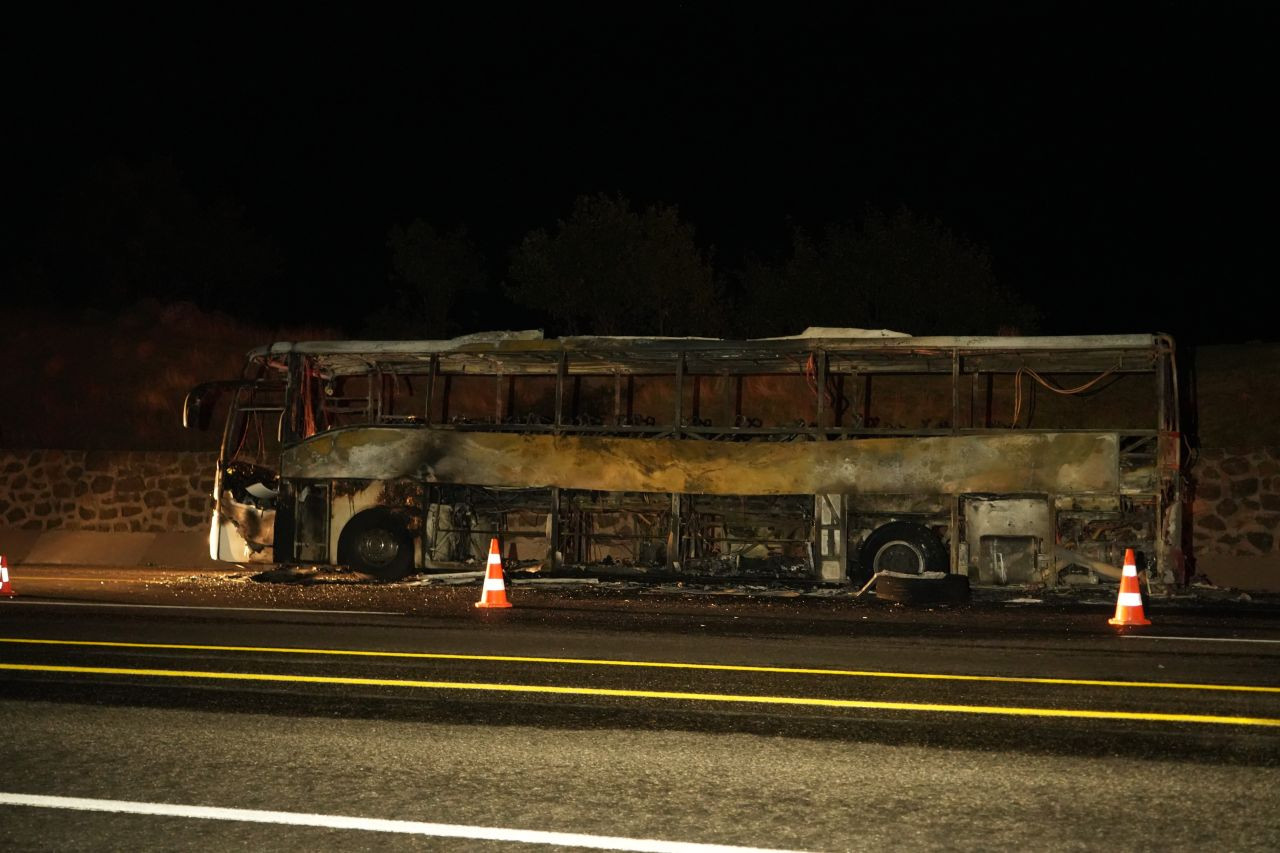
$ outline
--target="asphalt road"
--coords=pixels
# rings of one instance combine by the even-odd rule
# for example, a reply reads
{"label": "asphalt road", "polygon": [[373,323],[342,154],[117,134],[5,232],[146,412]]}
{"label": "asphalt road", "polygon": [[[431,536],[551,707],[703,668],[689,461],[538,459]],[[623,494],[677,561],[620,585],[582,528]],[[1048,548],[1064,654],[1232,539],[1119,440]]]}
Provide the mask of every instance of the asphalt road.
{"label": "asphalt road", "polygon": [[678,849],[671,842],[812,850],[913,849],[1276,849],[1280,834],[1280,616],[1269,603],[1151,601],[1152,628],[1119,634],[1107,626],[1105,601],[1089,597],[1018,604],[1006,594],[963,607],[920,610],[789,590],[723,596],[700,589],[516,587],[511,611],[476,611],[477,587],[251,582],[244,574],[15,570],[18,599],[0,605],[0,847],[20,850],[335,849]]}

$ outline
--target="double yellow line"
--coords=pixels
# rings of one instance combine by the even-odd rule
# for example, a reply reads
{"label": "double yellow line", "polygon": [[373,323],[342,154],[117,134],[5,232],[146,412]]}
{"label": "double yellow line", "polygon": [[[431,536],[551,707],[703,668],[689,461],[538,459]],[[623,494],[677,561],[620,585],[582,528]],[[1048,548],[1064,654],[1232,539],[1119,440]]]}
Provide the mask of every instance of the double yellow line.
{"label": "double yellow line", "polygon": [[[966,714],[1280,727],[1280,718],[1002,706],[967,705],[775,696],[443,681],[221,672],[217,671],[44,665],[0,663],[0,670],[214,680],[362,686],[645,699]],[[595,659],[396,652],[301,648],[0,638],[0,643],[9,644],[310,655],[643,667],[765,673],[988,682],[1273,693],[1280,693],[1279,687],[1263,686],[936,674]]]}

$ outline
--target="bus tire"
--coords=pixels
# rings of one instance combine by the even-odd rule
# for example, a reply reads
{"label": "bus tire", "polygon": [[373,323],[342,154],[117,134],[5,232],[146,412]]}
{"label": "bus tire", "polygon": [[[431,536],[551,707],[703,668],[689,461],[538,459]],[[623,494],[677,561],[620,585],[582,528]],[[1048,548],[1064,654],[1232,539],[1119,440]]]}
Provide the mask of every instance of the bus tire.
{"label": "bus tire", "polygon": [[908,605],[952,604],[968,602],[970,595],[970,587],[968,575],[948,574],[940,578],[928,578],[897,575],[882,575],[877,578],[875,589],[877,599]]}
{"label": "bus tire", "polygon": [[339,562],[359,572],[371,575],[383,581],[401,580],[413,571],[414,553],[413,539],[403,522],[385,508],[378,507],[360,512],[349,520],[340,534],[338,545]]}
{"label": "bus tire", "polygon": [[949,553],[937,535],[926,526],[917,522],[899,520],[887,523],[874,530],[863,543],[859,551],[859,564],[868,577],[877,572],[888,571],[903,574],[920,574],[924,572],[948,572],[950,567]]}

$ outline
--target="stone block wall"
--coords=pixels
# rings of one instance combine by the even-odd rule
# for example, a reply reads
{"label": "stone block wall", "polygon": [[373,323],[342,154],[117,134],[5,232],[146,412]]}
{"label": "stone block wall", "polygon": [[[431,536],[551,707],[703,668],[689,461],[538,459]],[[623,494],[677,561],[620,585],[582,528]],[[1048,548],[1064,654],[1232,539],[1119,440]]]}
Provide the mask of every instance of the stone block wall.
{"label": "stone block wall", "polygon": [[[0,450],[0,527],[30,530],[82,530],[108,532],[205,532],[209,518],[216,452]],[[1200,564],[1222,557],[1280,559],[1280,445],[1256,449],[1203,449],[1191,472],[1191,504],[1188,518],[1194,555]]]}
{"label": "stone block wall", "polygon": [[1192,469],[1191,516],[1193,548],[1197,559],[1218,556],[1261,557],[1280,557],[1280,447],[1273,446],[1257,449],[1204,448]]}
{"label": "stone block wall", "polygon": [[216,452],[69,451],[59,450],[0,450],[0,526],[29,530],[83,530],[109,532],[193,532],[207,529],[211,505]]}

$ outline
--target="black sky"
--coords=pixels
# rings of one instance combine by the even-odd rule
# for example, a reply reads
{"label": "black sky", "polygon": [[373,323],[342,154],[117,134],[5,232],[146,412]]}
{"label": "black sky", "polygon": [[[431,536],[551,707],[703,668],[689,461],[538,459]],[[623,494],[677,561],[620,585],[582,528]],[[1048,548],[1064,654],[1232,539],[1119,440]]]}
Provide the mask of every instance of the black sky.
{"label": "black sky", "polygon": [[426,7],[410,19],[397,9],[319,16],[304,7],[269,19],[252,10],[64,13],[11,29],[6,38],[9,218],[4,250],[11,259],[57,242],[55,209],[103,161],[170,159],[197,195],[235,199],[254,229],[280,246],[302,319],[337,323],[352,309],[338,300],[300,296],[378,282],[384,275],[387,227],[419,217],[439,226],[464,225],[495,260],[529,229],[552,224],[580,192],[619,192],[636,201],[675,203],[728,270],[749,252],[771,257],[787,249],[790,228],[858,217],[869,206],[908,207],[991,249],[999,279],[1042,308],[1046,332],[1169,331],[1198,342],[1280,338],[1264,309],[1275,281],[1275,15],[1264,4],[907,4],[809,7],[749,13],[737,5],[659,4],[487,7],[464,13]]}

